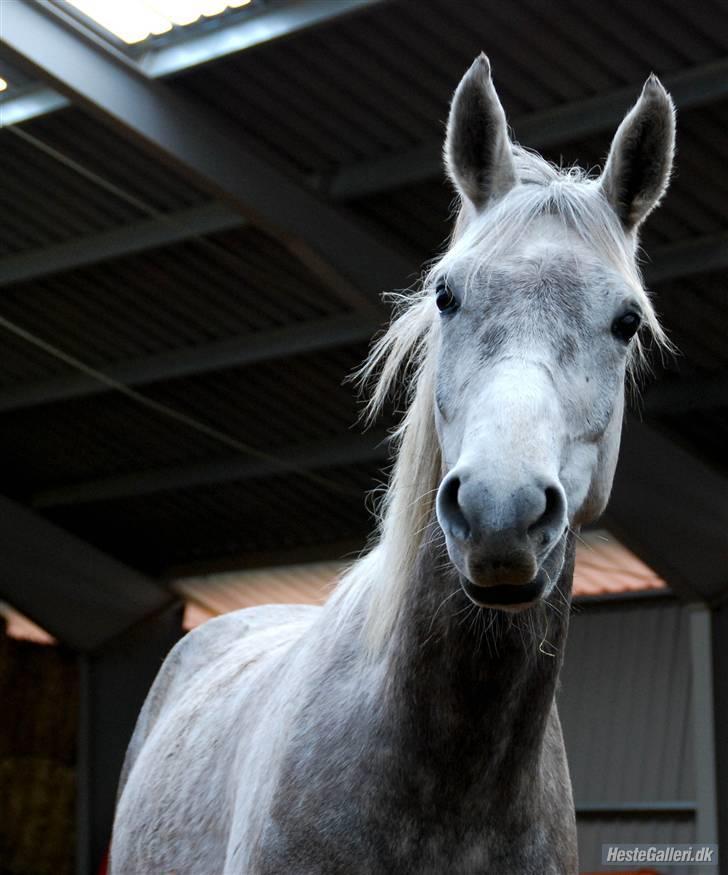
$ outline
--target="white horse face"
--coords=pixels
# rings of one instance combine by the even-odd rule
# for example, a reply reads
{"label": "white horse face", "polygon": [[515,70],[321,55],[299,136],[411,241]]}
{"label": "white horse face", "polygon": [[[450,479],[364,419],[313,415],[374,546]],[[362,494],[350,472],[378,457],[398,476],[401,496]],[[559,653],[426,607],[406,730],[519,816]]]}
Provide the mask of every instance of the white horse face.
{"label": "white horse face", "polygon": [[567,525],[579,525],[596,517],[606,505],[617,457],[622,416],[626,364],[630,346],[642,318],[641,305],[624,280],[606,267],[576,258],[577,240],[571,249],[545,233],[541,242],[466,283],[456,271],[440,283],[436,295],[442,306],[435,414],[446,473],[438,491],[437,511],[452,560],[471,585],[465,588],[478,603],[529,602],[549,592],[549,581],[559,578]]}
{"label": "white horse face", "polygon": [[[464,590],[475,603],[512,610],[526,608],[549,595],[561,571],[568,528],[591,521],[603,511],[609,496],[619,448],[627,361],[648,302],[642,289],[612,260],[554,213],[539,216],[498,259],[479,259],[477,247],[450,260],[446,274],[435,280],[435,302],[439,312],[439,349],[435,387],[435,414],[444,470],[435,505],[450,557],[462,576]],[[669,175],[673,146],[673,107],[662,85],[650,79],[638,103],[618,130],[603,177],[597,182],[582,182],[584,197],[615,228],[623,257],[633,259],[636,228],[661,197]],[[460,84],[451,109],[446,154],[450,173],[464,199],[464,236],[497,204],[518,196],[517,170],[507,135],[503,111],[493,89],[488,63],[481,55]]]}

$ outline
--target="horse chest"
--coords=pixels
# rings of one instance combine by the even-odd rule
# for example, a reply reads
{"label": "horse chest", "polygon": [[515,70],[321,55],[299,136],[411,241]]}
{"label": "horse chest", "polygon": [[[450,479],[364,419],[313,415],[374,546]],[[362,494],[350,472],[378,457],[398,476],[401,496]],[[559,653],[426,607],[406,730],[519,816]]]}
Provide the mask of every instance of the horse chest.
{"label": "horse chest", "polygon": [[493,786],[496,777],[483,765],[479,774],[471,772],[480,758],[464,754],[457,743],[429,750],[411,740],[360,729],[363,743],[358,756],[352,756],[351,738],[340,746],[291,756],[273,800],[271,813],[258,845],[253,873],[265,875],[286,871],[324,875],[382,875],[395,872],[402,875],[474,875],[478,873],[571,873],[567,858],[573,854],[569,844],[548,839],[553,827],[542,818],[548,808],[542,792],[514,802],[513,788]]}
{"label": "horse chest", "polygon": [[560,841],[558,835],[538,819],[527,826],[514,829],[495,813],[490,819],[464,818],[461,806],[456,811],[433,807],[426,810],[401,807],[391,799],[377,798],[385,803],[379,810],[367,805],[359,792],[347,798],[339,797],[331,807],[320,806],[309,812],[271,820],[259,846],[253,872],[257,875],[278,875],[282,872],[323,875],[448,875],[529,875],[566,875],[575,872],[575,852],[570,842]]}

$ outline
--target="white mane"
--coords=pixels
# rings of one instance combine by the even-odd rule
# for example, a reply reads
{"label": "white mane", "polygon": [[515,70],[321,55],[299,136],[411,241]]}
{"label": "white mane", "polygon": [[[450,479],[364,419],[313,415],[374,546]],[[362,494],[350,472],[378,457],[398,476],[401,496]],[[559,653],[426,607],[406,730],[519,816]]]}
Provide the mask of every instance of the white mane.
{"label": "white mane", "polygon": [[[362,383],[373,387],[366,411],[367,422],[373,420],[389,395],[398,390],[406,402],[406,413],[394,436],[396,455],[389,486],[380,504],[375,545],[345,573],[331,601],[339,623],[362,607],[365,611],[365,638],[373,655],[385,646],[396,623],[406,587],[434,507],[436,492],[443,473],[434,417],[435,357],[440,323],[434,301],[434,288],[439,278],[466,261],[470,267],[466,284],[487,264],[494,265],[526,237],[536,221],[545,216],[555,216],[622,275],[642,305],[646,327],[659,348],[670,348],[643,284],[635,256],[636,240],[627,236],[594,179],[578,168],[560,169],[533,153],[514,145],[513,149],[520,182],[492,207],[475,216],[462,204],[448,250],[429,267],[417,292],[395,295],[396,315],[386,333],[377,340],[357,376]],[[644,361],[644,347],[636,339],[628,369],[633,374]]]}

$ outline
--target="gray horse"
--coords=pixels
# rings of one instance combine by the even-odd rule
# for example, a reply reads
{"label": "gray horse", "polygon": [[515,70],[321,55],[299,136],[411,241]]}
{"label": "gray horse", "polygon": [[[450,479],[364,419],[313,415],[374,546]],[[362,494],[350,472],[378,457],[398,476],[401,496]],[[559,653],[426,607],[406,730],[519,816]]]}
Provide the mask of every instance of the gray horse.
{"label": "gray horse", "polygon": [[375,379],[371,414],[395,386],[404,382],[409,409],[397,434],[398,451],[375,546],[348,570],[325,607],[266,607],[225,615],[186,636],[169,655],[146,701],[128,752],[117,810],[111,858],[113,875],[282,875],[574,874],[577,870],[575,818],[565,753],[554,697],[566,639],[574,556],[574,531],[600,514],[608,500],[620,439],[625,383],[642,359],[641,336],[665,342],[636,265],[637,229],[666,191],[674,147],[674,107],[660,82],[652,76],[615,136],[602,176],[593,180],[576,168],[561,170],[511,143],[486,56],[479,56],[460,83],[452,102],[445,148],[446,166],[462,202],[450,248],[429,271],[419,291],[401,298],[399,314],[362,369],[362,377]]}

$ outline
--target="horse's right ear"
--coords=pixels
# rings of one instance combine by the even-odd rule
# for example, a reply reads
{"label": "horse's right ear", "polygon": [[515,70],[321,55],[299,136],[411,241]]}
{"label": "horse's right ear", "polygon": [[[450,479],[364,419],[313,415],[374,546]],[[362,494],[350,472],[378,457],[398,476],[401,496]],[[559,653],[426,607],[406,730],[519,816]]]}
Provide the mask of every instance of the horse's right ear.
{"label": "horse's right ear", "polygon": [[481,53],[468,70],[455,91],[448,121],[444,153],[447,172],[461,195],[466,198],[479,210],[491,199],[507,192],[516,183],[516,171],[506,124],[505,114],[492,82],[490,64],[486,55]]}

